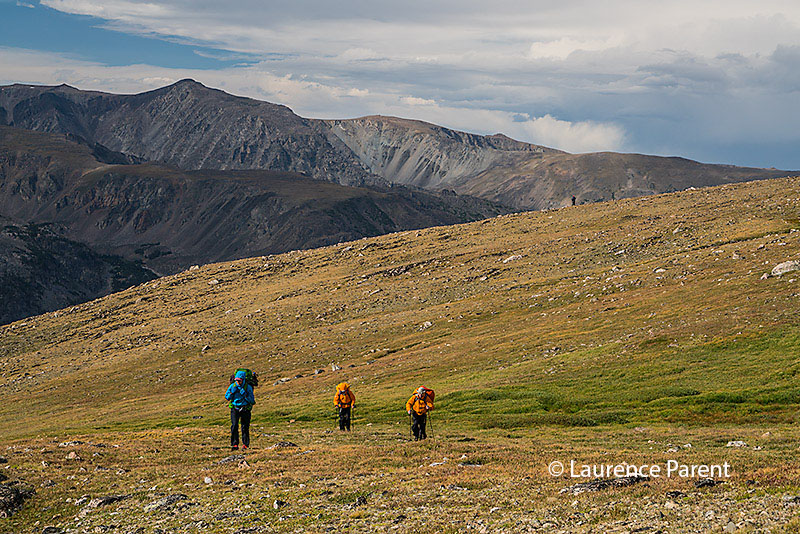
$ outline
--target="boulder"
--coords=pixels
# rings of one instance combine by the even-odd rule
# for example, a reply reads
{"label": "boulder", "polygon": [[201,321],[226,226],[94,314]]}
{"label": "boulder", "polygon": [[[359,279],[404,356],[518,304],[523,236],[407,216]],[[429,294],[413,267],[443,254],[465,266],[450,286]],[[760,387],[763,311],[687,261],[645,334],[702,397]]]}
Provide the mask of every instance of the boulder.
{"label": "boulder", "polygon": [[245,459],[245,456],[241,454],[236,454],[224,458],[218,461],[217,464],[225,464],[235,462],[239,462]]}
{"label": "boulder", "polygon": [[160,511],[167,510],[174,506],[178,502],[189,498],[183,494],[171,494],[148,504],[144,507],[144,511],[147,512]]}
{"label": "boulder", "polygon": [[32,497],[35,493],[34,489],[18,481],[12,481],[6,483],[0,484],[0,518],[5,518],[9,517],[23,505],[25,501]]}
{"label": "boulder", "polygon": [[649,481],[650,477],[634,475],[633,476],[605,479],[600,479],[578,484],[561,489],[559,493],[568,493],[574,495],[578,495],[585,492],[590,492],[603,490],[609,488],[627,487],[645,481]]}
{"label": "boulder", "polygon": [[771,276],[780,276],[786,273],[794,271],[800,270],[800,261],[796,260],[791,260],[779,264],[774,267],[771,272]]}

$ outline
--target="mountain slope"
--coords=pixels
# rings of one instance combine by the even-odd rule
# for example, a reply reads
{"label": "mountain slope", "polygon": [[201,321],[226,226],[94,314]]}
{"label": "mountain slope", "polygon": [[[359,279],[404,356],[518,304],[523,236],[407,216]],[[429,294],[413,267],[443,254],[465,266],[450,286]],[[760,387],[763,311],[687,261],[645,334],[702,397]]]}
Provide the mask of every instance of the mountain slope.
{"label": "mountain slope", "polygon": [[0,87],[0,123],[40,131],[66,133],[134,159],[163,162],[186,169],[261,169],[302,173],[317,179],[348,185],[397,183],[473,195],[522,210],[557,207],[569,204],[573,194],[580,203],[647,195],[695,187],[784,176],[786,171],[703,164],[683,159],[615,153],[573,154],[513,140],[501,135],[483,136],[461,132],[423,122],[382,116],[327,121],[301,118],[284,106],[230,95],[187,79],[166,87],[136,95],[118,95],[78,90],[68,86],[51,87],[16,85]]}
{"label": "mountain slope", "polygon": [[120,257],[99,254],[86,245],[65,239],[56,231],[48,226],[26,225],[16,225],[0,216],[0,320],[1,324],[88,301],[153,279],[157,276],[137,262],[127,261]]}
{"label": "mountain slope", "polygon": [[568,205],[574,195],[579,203],[643,196],[695,187],[712,186],[727,183],[786,176],[786,171],[705,164],[681,158],[670,158],[632,154],[607,153],[573,154],[512,140],[503,136],[480,136],[456,131],[423,122],[377,116],[356,119],[329,121],[332,130],[364,163],[370,171],[392,182],[415,185],[432,189],[451,189],[456,192],[493,200],[518,209],[543,209]]}
{"label": "mountain slope", "polygon": [[[218,390],[232,367],[245,365],[261,372],[269,402],[259,408],[260,419],[277,424],[292,419],[324,425],[333,385],[346,379],[362,392],[361,412],[377,422],[392,422],[409,389],[420,381],[438,390],[439,416],[452,424],[507,428],[549,424],[581,426],[634,421],[746,422],[765,417],[788,422],[796,411],[795,356],[800,340],[796,276],[761,278],[780,262],[800,259],[800,177],[757,182],[537,213],[511,215],[469,224],[400,233],[312,250],[211,265],[167,277],[68,310],[0,328],[0,361],[6,370],[0,382],[2,434],[10,436],[91,426],[98,416],[104,428],[145,428],[166,420],[170,426],[187,423],[197,414],[219,422]],[[12,415],[22,407],[52,414],[17,428]],[[315,374],[335,362],[344,369]],[[23,381],[24,371],[38,369]]]}
{"label": "mountain slope", "polygon": [[97,92],[81,91],[65,85],[54,87],[15,85],[0,88],[0,107],[4,110],[5,124],[37,131],[72,134],[92,143],[99,143],[111,149],[148,161],[161,162],[187,169],[262,169],[306,174],[314,178],[349,185],[377,184],[383,182],[367,172],[351,152],[329,133],[324,123],[299,117],[285,106],[230,95],[221,91],[207,88],[190,79],[166,87],[135,95],[119,95]]}
{"label": "mountain slope", "polygon": [[88,147],[75,144],[57,136],[0,126],[0,213],[26,223],[56,223],[64,228],[65,237],[87,244],[102,253],[114,254],[142,262],[161,273],[175,272],[191,265],[320,246],[400,230],[475,220],[505,212],[502,208],[480,200],[406,189],[401,187],[379,190],[349,187],[313,180],[297,174],[265,171],[185,171],[156,164],[110,165],[98,162]]}

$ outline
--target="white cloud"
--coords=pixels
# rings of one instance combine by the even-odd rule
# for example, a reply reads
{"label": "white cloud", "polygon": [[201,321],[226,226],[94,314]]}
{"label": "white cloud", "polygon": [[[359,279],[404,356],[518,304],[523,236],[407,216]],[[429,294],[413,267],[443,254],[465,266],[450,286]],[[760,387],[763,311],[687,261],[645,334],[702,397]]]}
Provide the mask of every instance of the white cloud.
{"label": "white cloud", "polygon": [[[756,143],[800,141],[793,119],[799,110],[796,95],[800,81],[796,49],[800,49],[800,4],[795,0],[663,0],[659,2],[575,0],[497,0],[489,9],[484,0],[411,1],[402,3],[314,0],[286,2],[195,0],[42,0],[42,5],[65,12],[103,18],[107,27],[122,31],[206,44],[236,54],[257,54],[264,62],[245,68],[197,72],[191,76],[233,92],[286,103],[304,115],[333,117],[381,113],[402,115],[483,133],[491,129],[519,138],[571,150],[619,149],[685,155],[702,159],[726,157],[731,163],[772,164],[757,154]],[[83,66],[70,70],[51,66],[57,70],[41,75],[79,85],[94,79],[107,90],[152,88],[147,79],[185,76],[186,70],[137,66],[103,69]],[[23,80],[27,65],[7,64],[0,76]],[[799,155],[784,158],[800,168]]]}
{"label": "white cloud", "polygon": [[[229,68],[219,71],[162,68],[143,65],[124,67],[113,67],[67,58],[60,55],[0,48],[0,73],[16,70],[16,82],[52,85],[66,83],[85,89],[130,93],[157,88],[184,78],[194,78],[209,86],[220,88],[234,94],[285,104],[303,116],[318,118],[343,118],[374,114],[392,115],[428,121],[448,127],[484,134],[503,133],[517,139],[576,152],[621,149],[624,137],[624,131],[618,125],[558,120],[550,116],[531,117],[508,112],[438,104],[435,100],[390,93],[377,93],[300,79],[290,76],[277,76],[264,69],[265,65]],[[13,80],[0,78],[0,83],[9,83]]]}

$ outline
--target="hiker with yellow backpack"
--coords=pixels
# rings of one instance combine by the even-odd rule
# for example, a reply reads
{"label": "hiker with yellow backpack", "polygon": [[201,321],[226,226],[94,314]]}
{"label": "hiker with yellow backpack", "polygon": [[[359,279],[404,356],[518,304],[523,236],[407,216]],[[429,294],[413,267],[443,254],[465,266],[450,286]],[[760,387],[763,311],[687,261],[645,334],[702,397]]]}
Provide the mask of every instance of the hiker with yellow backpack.
{"label": "hiker with yellow backpack", "polygon": [[238,450],[239,436],[238,427],[241,422],[242,444],[242,449],[247,450],[250,445],[249,429],[251,420],[251,410],[255,402],[253,386],[258,384],[257,374],[247,369],[237,369],[225,394],[225,399],[229,401],[229,405],[231,409],[231,450]]}
{"label": "hiker with yellow backpack", "polygon": [[414,436],[415,441],[427,439],[426,427],[427,421],[427,413],[434,409],[434,391],[421,385],[406,403],[406,410],[411,417],[411,430]]}
{"label": "hiker with yellow backpack", "polygon": [[334,399],[334,406],[338,409],[339,419],[339,427],[340,431],[350,431],[351,427],[351,412],[355,402],[355,396],[351,390],[349,383],[343,382],[336,386],[336,391]]}

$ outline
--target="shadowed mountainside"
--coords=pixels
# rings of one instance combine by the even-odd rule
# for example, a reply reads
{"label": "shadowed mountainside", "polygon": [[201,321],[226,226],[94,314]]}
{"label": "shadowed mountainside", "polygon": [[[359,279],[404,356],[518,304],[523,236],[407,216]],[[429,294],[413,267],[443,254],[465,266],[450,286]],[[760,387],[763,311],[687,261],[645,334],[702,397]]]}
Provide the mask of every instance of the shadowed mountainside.
{"label": "shadowed mountainside", "polygon": [[1,324],[91,300],[153,279],[157,276],[137,262],[129,261],[117,256],[99,254],[86,245],[63,238],[56,230],[48,226],[28,225],[15,225],[10,220],[0,217],[0,320]]}
{"label": "shadowed mountainside", "polygon": [[503,208],[481,200],[395,187],[382,190],[348,187],[310,179],[298,174],[255,170],[227,171],[206,170],[186,171],[157,164],[109,165],[98,162],[87,147],[69,142],[58,136],[0,126],[0,213],[26,223],[56,223],[64,227],[65,237],[87,244],[99,251],[141,261],[161,273],[171,273],[198,264],[315,247],[390,232],[480,219],[505,212]]}
{"label": "shadowed mountainside", "polygon": [[574,194],[580,203],[648,195],[696,187],[784,176],[789,172],[697,163],[686,159],[614,153],[573,154],[512,140],[502,135],[483,136],[461,132],[419,121],[377,116],[329,121],[301,118],[285,106],[234,96],[187,79],[172,85],[136,95],[119,95],[78,90],[68,86],[55,87],[16,85],[0,87],[0,122],[25,129],[71,134],[91,145],[97,144],[137,160],[158,161],[186,169],[262,169],[302,173],[317,179],[348,185],[398,183],[435,190],[446,189],[499,202],[518,210],[541,209],[567,205]]}
{"label": "shadowed mountainside", "polygon": [[77,144],[62,136],[0,126],[0,214],[15,222],[5,232],[0,249],[0,276],[4,281],[2,322],[89,300],[145,280],[151,269],[160,273],[173,273],[193,265],[314,247],[396,231],[476,220],[508,211],[481,199],[395,187],[380,190],[342,186],[290,173],[254,170],[228,171],[205,170],[187,171],[156,164],[118,165],[97,161],[100,157],[112,162],[120,161],[120,155],[100,145]]}

